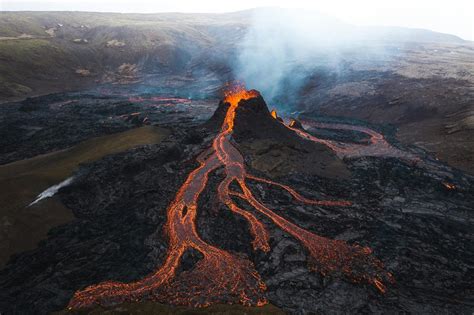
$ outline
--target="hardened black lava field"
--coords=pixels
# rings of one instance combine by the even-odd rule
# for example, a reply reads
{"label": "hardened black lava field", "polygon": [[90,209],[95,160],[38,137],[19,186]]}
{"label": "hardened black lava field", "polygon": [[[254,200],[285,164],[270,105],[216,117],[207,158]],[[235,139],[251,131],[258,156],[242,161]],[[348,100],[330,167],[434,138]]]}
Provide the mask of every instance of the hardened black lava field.
{"label": "hardened black lava field", "polygon": [[[9,313],[47,313],[60,310],[102,306],[113,309],[124,302],[145,303],[150,300],[166,304],[190,306],[231,303],[253,306],[269,303],[283,310],[298,313],[318,310],[324,313],[383,312],[442,313],[470,311],[472,253],[469,249],[472,232],[471,225],[474,181],[471,177],[438,162],[422,151],[403,147],[388,140],[381,146],[370,139],[382,139],[382,133],[358,122],[326,120],[322,117],[302,119],[304,129],[295,129],[272,117],[263,99],[251,94],[233,101],[221,101],[213,117],[185,119],[192,109],[201,106],[167,104],[162,107],[190,106],[187,112],[171,111],[159,117],[171,116],[170,122],[161,124],[171,131],[162,142],[107,156],[74,172],[72,183],[58,191],[57,198],[73,212],[75,219],[50,231],[47,238],[35,249],[14,256],[0,274],[2,309]],[[188,200],[182,218],[192,215],[191,231],[198,238],[182,248],[189,236],[170,246],[172,209],[179,203],[180,188],[186,197],[186,178],[208,163],[207,184],[199,188],[200,194]],[[71,112],[82,102],[94,102],[94,108],[86,105],[80,108],[102,109],[94,116],[99,123],[110,117],[123,117],[118,99],[87,96],[66,104]],[[50,106],[73,95],[59,95],[39,102],[35,110],[21,114],[32,117],[44,115],[55,108]],[[358,155],[338,156],[337,149],[324,143],[332,138],[343,148],[358,146]],[[173,250],[181,251],[168,276],[156,271],[162,269]],[[146,102],[132,102],[133,111],[149,111],[148,120],[154,124],[153,115]],[[228,270],[217,265],[212,250],[221,258],[225,256],[236,265]],[[108,125],[128,129],[136,123],[113,118]],[[131,292],[131,284],[148,283],[146,291]],[[32,144],[33,150],[42,150],[56,139]],[[240,177],[245,166],[246,185],[239,187]],[[234,280],[227,277],[238,270],[243,273]],[[76,141],[77,135],[63,138],[64,143]],[[91,128],[78,128],[78,134],[95,131]],[[90,122],[77,119],[77,123],[90,127]],[[220,187],[227,180],[227,192]],[[26,103],[14,105],[20,110]],[[309,243],[305,233],[314,238]],[[304,171],[309,164],[313,172]]]}

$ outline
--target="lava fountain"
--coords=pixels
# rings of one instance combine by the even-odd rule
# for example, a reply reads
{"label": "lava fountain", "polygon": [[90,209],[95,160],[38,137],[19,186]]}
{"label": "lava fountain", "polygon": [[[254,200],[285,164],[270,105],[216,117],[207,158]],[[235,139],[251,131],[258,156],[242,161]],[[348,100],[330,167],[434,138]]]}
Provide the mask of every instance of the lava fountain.
{"label": "lava fountain", "polygon": [[[384,282],[393,280],[391,275],[383,269],[382,263],[372,255],[370,248],[349,244],[340,240],[333,240],[317,235],[302,228],[275,213],[256,198],[247,185],[247,181],[260,181],[287,191],[300,203],[328,206],[347,206],[351,203],[347,201],[321,201],[308,199],[290,187],[273,181],[248,174],[244,162],[244,158],[231,141],[234,128],[236,113],[239,106],[246,106],[245,101],[260,96],[256,90],[247,91],[239,85],[225,93],[225,102],[229,104],[219,132],[213,140],[212,146],[197,157],[198,167],[191,172],[176,194],[167,211],[166,231],[169,238],[169,245],[165,261],[155,271],[142,279],[132,283],[109,281],[90,286],[75,293],[69,304],[69,310],[87,307],[97,304],[105,306],[126,302],[149,300],[170,304],[200,307],[216,303],[239,303],[245,305],[263,305],[267,303],[265,296],[266,286],[251,261],[206,243],[198,234],[196,227],[196,220],[198,208],[198,198],[206,186],[210,175],[219,168],[223,168],[225,176],[218,186],[217,194],[220,202],[226,205],[230,211],[245,218],[249,223],[253,249],[265,252],[270,251],[269,234],[264,224],[253,213],[238,206],[234,200],[238,198],[249,204],[254,211],[266,217],[281,229],[302,243],[309,253],[311,260],[311,268],[325,275],[338,274],[355,283],[363,282],[372,284],[382,292],[386,291]],[[199,251],[203,256],[190,271],[177,272],[181,257],[186,251],[192,249]],[[241,191],[231,190],[231,183],[236,183]]]}

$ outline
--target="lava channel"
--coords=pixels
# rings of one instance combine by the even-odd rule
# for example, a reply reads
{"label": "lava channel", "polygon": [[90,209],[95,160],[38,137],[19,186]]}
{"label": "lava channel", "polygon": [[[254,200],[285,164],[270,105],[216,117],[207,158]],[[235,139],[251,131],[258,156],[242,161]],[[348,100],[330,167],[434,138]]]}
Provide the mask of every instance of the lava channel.
{"label": "lava channel", "polygon": [[[220,131],[214,139],[211,147],[197,157],[200,166],[191,172],[168,208],[166,228],[169,239],[168,251],[164,262],[158,269],[141,280],[131,283],[109,281],[90,286],[75,293],[68,306],[69,310],[92,306],[96,304],[104,306],[143,300],[150,300],[168,304],[202,307],[217,303],[238,303],[248,306],[255,305],[259,306],[267,303],[265,296],[266,287],[251,261],[206,243],[197,233],[196,222],[198,199],[207,184],[209,175],[220,167],[224,169],[225,177],[219,184],[217,193],[220,201],[234,213],[243,217],[249,222],[254,250],[269,251],[269,234],[264,224],[252,213],[239,207],[232,198],[240,198],[249,204],[257,212],[265,216],[277,226],[302,243],[310,255],[310,267],[325,275],[332,274],[340,275],[355,283],[363,282],[374,285],[380,292],[385,292],[386,288],[384,283],[393,281],[390,273],[384,271],[382,262],[373,256],[369,248],[349,244],[340,240],[334,240],[319,236],[300,227],[278,215],[258,200],[247,186],[247,180],[257,181],[276,186],[289,192],[297,201],[307,204],[335,206],[346,206],[351,204],[347,201],[323,201],[311,200],[304,197],[288,186],[248,174],[246,170],[243,157],[231,141],[236,111],[242,100],[258,97],[259,93],[254,90],[248,91],[238,86],[225,93],[225,101],[230,105],[228,109]],[[203,258],[190,270],[177,273],[178,265],[184,252],[191,249],[199,251]],[[233,191],[230,187],[232,183],[237,183],[241,191]]]}
{"label": "lava channel", "polygon": [[393,146],[387,141],[383,135],[367,127],[347,124],[333,123],[322,123],[309,120],[305,120],[300,123],[309,126],[324,129],[331,129],[355,131],[367,134],[370,138],[368,144],[348,143],[325,139],[318,138],[299,128],[292,127],[293,123],[292,122],[287,126],[303,138],[308,140],[326,145],[340,157],[344,157],[353,158],[365,156],[382,157],[390,157],[397,158],[416,163],[420,161],[420,159],[411,153],[405,152]]}

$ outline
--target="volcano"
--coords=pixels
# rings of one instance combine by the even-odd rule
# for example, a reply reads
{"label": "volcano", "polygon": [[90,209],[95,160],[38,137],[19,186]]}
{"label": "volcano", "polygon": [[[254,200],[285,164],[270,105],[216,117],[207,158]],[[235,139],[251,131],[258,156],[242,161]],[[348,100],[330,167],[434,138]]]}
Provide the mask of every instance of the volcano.
{"label": "volcano", "polygon": [[[252,139],[291,139],[295,141],[293,133],[289,132],[282,123],[272,116],[265,101],[258,91],[253,90],[246,92],[253,97],[246,99],[242,99],[238,101],[239,103],[235,110],[235,121],[232,132],[232,136],[236,141]],[[216,129],[220,128],[229,110],[232,105],[226,98],[220,102],[218,107],[214,114],[206,124],[209,128]]]}
{"label": "volcano", "polygon": [[[70,309],[88,307],[94,304],[104,305],[141,300],[147,298],[161,302],[192,306],[205,306],[215,303],[239,303],[250,306],[255,305],[259,306],[268,303],[263,294],[266,287],[251,262],[206,243],[197,233],[195,221],[199,211],[198,200],[208,181],[208,177],[217,169],[224,168],[225,177],[218,186],[217,193],[220,202],[236,215],[242,216],[248,221],[254,251],[270,252],[269,235],[264,223],[256,217],[254,213],[238,206],[234,199],[244,200],[256,212],[270,220],[277,226],[302,243],[309,253],[312,260],[312,268],[324,274],[339,273],[354,282],[364,282],[375,285],[382,293],[386,290],[383,282],[388,281],[393,282],[391,275],[383,270],[383,264],[373,256],[371,248],[349,245],[343,241],[331,240],[312,233],[292,223],[268,208],[255,197],[246,182],[250,180],[266,183],[287,191],[299,202],[311,205],[338,206],[350,206],[350,201],[324,201],[312,200],[304,197],[288,186],[249,174],[244,164],[244,158],[232,143],[233,134],[241,138],[246,136],[283,137],[290,139],[297,136],[287,129],[281,122],[271,115],[261,95],[255,90],[248,91],[241,87],[236,87],[227,92],[212,120],[221,122],[220,130],[213,140],[212,147],[201,153],[197,159],[199,166],[190,173],[168,208],[166,229],[170,242],[166,259],[160,268],[140,281],[132,283],[106,282],[89,287],[75,294],[69,305]],[[191,249],[199,252],[203,257],[192,270],[177,275],[176,271],[184,253]],[[238,189],[231,189],[232,184],[238,185]],[[186,290],[189,285],[193,287],[192,291]]]}
{"label": "volcano", "polygon": [[[256,307],[272,304],[287,312],[305,313],[309,310],[323,313],[384,312],[439,312],[449,309],[464,311],[465,307],[445,297],[468,300],[470,279],[458,269],[469,271],[469,258],[464,248],[470,227],[459,223],[470,207],[469,196],[474,181],[425,157],[395,146],[380,132],[363,125],[305,119],[293,120],[287,125],[271,112],[259,92],[236,86],[227,91],[211,118],[199,127],[177,122],[172,126],[169,137],[159,144],[139,147],[81,167],[74,175],[74,181],[58,191],[57,198],[74,212],[75,220],[51,231],[48,238],[35,250],[17,255],[0,274],[0,306],[12,313],[46,313],[63,309],[82,312],[133,307],[138,311],[147,303],[177,307],[211,307],[216,304]],[[446,209],[453,204],[457,207],[439,217],[440,205]]]}

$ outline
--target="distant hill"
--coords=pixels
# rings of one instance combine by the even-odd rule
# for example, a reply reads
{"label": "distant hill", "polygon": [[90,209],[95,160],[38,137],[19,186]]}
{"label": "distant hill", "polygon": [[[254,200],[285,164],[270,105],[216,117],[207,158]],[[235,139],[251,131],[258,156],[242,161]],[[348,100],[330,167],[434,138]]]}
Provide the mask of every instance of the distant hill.
{"label": "distant hill", "polygon": [[388,27],[360,27],[365,32],[367,32],[368,36],[375,38],[383,39],[387,41],[398,42],[407,42],[430,43],[440,43],[463,44],[467,42],[459,37],[454,35],[436,32],[424,29],[405,28],[399,27]]}
{"label": "distant hill", "polygon": [[[254,12],[271,14],[284,12],[280,9],[257,9],[225,14],[184,14],[178,13],[144,14],[95,13],[85,12],[0,12],[0,101],[15,99],[51,92],[88,87],[94,84],[107,82],[124,83],[136,82],[139,76],[144,74],[201,76],[212,75],[224,81],[229,74],[235,46],[241,41],[252,22]],[[370,39],[390,41],[406,41],[463,43],[459,37],[422,30],[412,30],[400,28],[364,29],[352,28],[332,18],[325,21],[350,37],[356,38],[361,34],[365,34],[363,40]],[[314,15],[309,18],[328,19],[319,15]]]}

